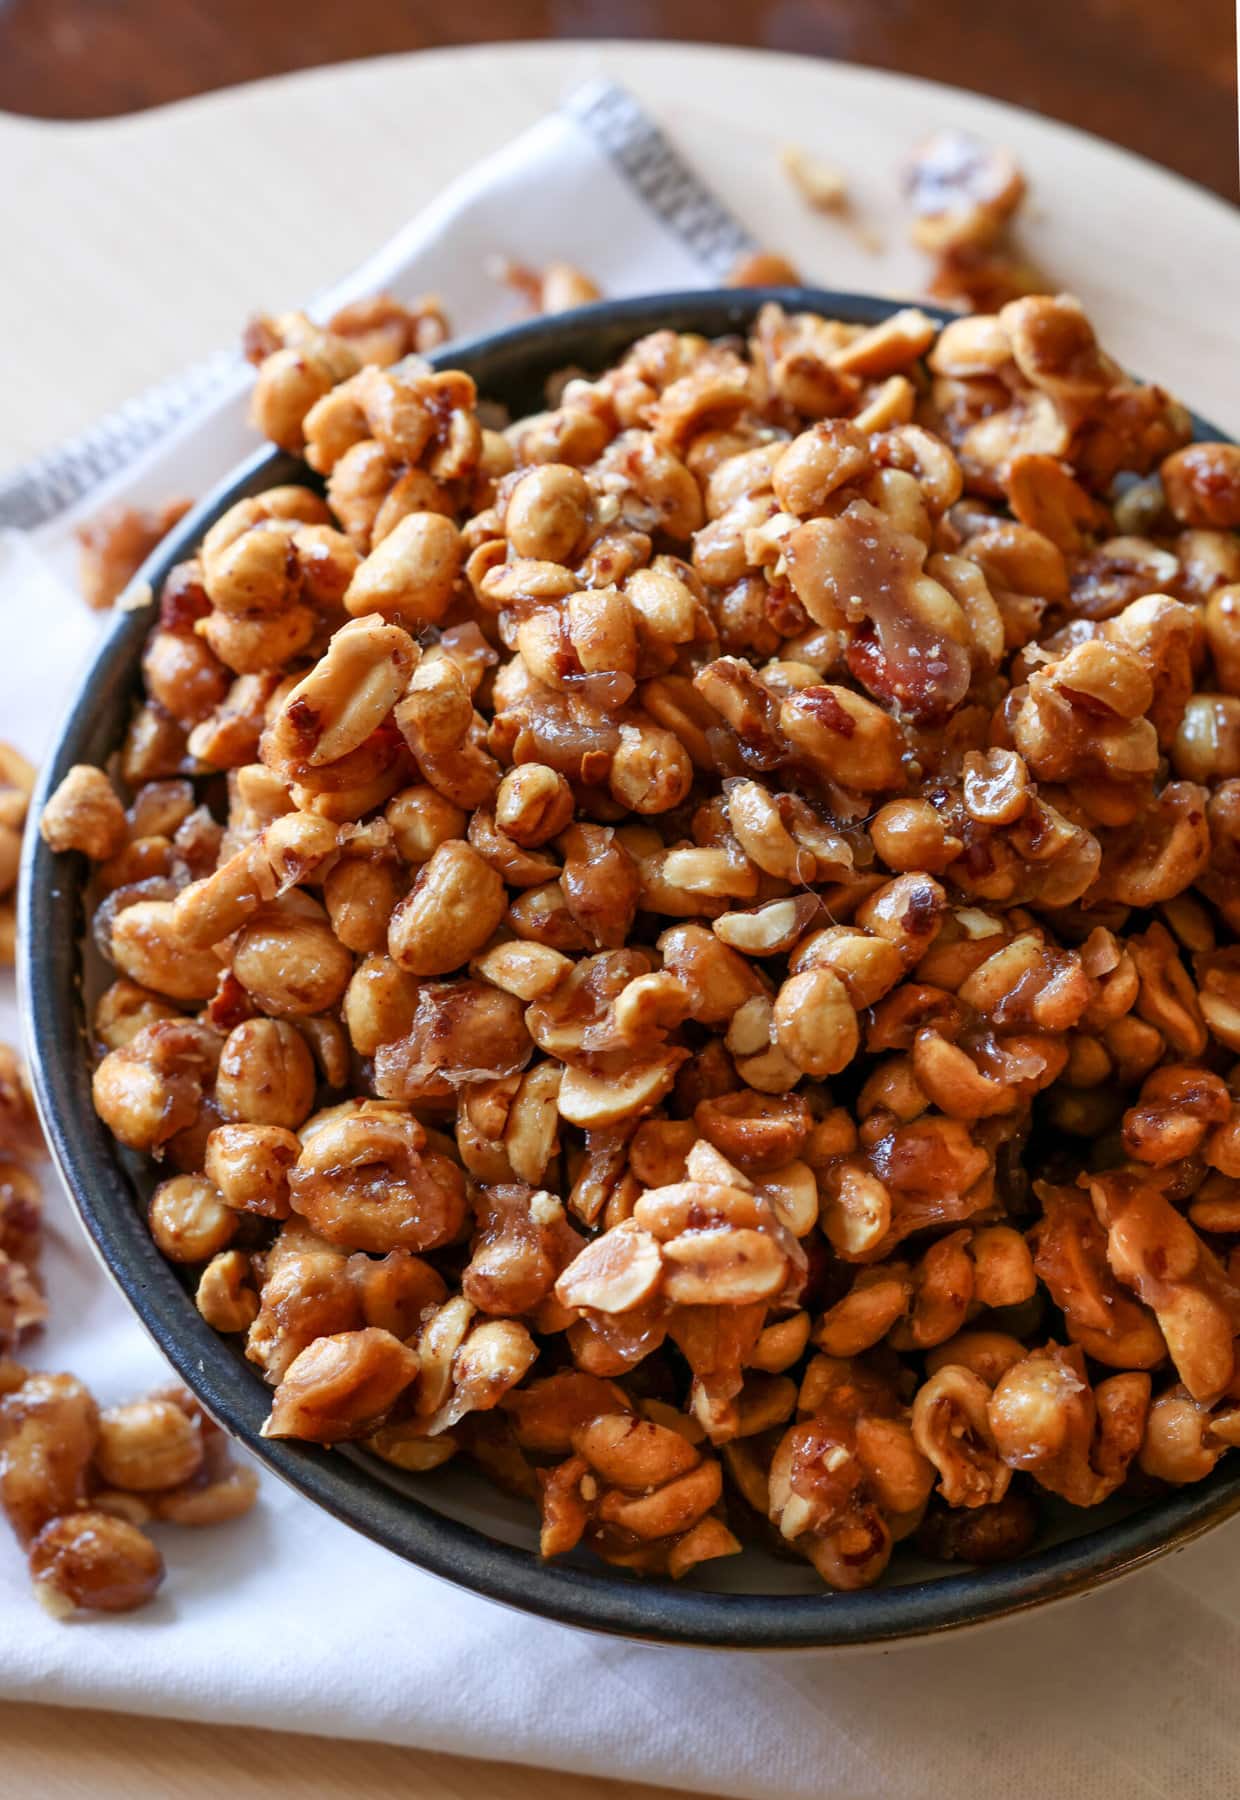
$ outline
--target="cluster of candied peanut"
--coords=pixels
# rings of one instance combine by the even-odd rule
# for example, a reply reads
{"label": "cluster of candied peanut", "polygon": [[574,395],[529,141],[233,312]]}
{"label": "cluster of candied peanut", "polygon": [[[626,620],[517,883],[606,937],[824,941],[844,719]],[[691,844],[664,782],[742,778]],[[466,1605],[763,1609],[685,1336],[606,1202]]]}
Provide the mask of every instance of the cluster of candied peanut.
{"label": "cluster of candied peanut", "polygon": [[[926,297],[963,311],[993,313],[1016,298],[1049,293],[1053,287],[1019,247],[1013,229],[1027,191],[1024,174],[1009,150],[951,127],[934,133],[915,148],[903,172],[904,195],[911,214],[909,235],[913,244],[934,258],[925,287]],[[879,250],[882,245],[853,212],[845,172],[793,145],[780,152],[783,170],[800,195],[817,212],[836,216],[867,251]],[[727,277],[731,286],[801,285],[806,278],[785,257],[758,249],[741,255]]]}
{"label": "cluster of candied peanut", "polygon": [[500,255],[490,262],[488,273],[521,297],[531,312],[547,315],[562,312],[599,300],[603,294],[592,278],[575,266],[562,260],[555,260],[538,269]]}
{"label": "cluster of candied peanut", "polygon": [[[300,313],[256,317],[246,329],[244,344],[249,359],[266,367],[260,397],[263,430],[281,443],[285,416],[302,416],[312,402],[346,374],[358,371],[365,363],[388,365],[411,353],[431,351],[446,340],[449,330],[437,300],[429,295],[408,306],[385,293],[344,307],[331,318],[325,334]],[[189,509],[190,501],[178,499],[150,507],[111,506],[78,528],[80,590],[91,609],[107,609],[117,600],[143,562]]]}
{"label": "cluster of candied peanut", "polygon": [[11,1046],[0,1042],[0,1363],[43,1324],[47,1311],[40,1276],[42,1237],[42,1196],[38,1178],[29,1165],[46,1155],[42,1135],[19,1059]]}
{"label": "cluster of candied peanut", "polygon": [[153,1522],[202,1527],[236,1518],[250,1509],[257,1495],[254,1470],[232,1464],[227,1440],[184,1389],[168,1389],[101,1412],[82,1383],[70,1375],[27,1371],[9,1358],[0,1357],[0,1507],[27,1555],[36,1598],[58,1619],[82,1611],[127,1612],[149,1601],[163,1580],[164,1563],[157,1545],[141,1527]]}
{"label": "cluster of candied peanut", "polygon": [[153,1238],[273,1387],[270,1435],[354,1441],[412,1472],[462,1456],[541,1505],[546,1554],[584,1544],[620,1567],[678,1576],[756,1533],[844,1588],[876,1580],[899,1538],[972,1561],[1020,1553],[1035,1535],[1041,1493],[1081,1505],[1204,1474],[1239,1437],[1240,1197],[1240,949],[1240,450],[1189,444],[1183,410],[1106,358],[1076,302],[1030,298],[944,328],[908,309],[869,329],[765,306],[743,340],[653,333],[597,379],[569,378],[546,412],[492,429],[465,374],[378,358],[302,321],[259,366],[255,416],[326,485],[279,488],[234,505],[166,584],[116,777],[74,769],[42,820],[49,843],[94,859],[95,940],[117,974],[94,1008],[96,1107],[119,1141],[163,1164],[149,1208]]}
{"label": "cluster of candied peanut", "polygon": [[[142,1604],[158,1589],[165,1570],[158,1547],[139,1527],[152,1520],[196,1525],[222,1522],[249,1510],[258,1492],[253,1470],[232,1465],[226,1439],[182,1390],[99,1411],[85,1387],[72,1375],[28,1372],[13,1356],[48,1317],[40,1275],[42,1199],[38,1178],[29,1165],[46,1153],[19,1059],[10,1047],[0,1043],[0,1507],[28,1558],[36,1596],[59,1618],[78,1610],[125,1611]],[[34,772],[19,754],[3,745],[0,770],[14,803],[0,830],[13,836],[15,863]],[[84,827],[80,783],[77,818],[94,853],[105,855],[111,840]],[[84,786],[113,795],[105,778],[90,770]]]}
{"label": "cluster of candied peanut", "polygon": [[189,509],[189,500],[177,499],[152,507],[111,506],[76,529],[79,550],[79,589],[91,610],[105,610],[114,604],[148,556]]}
{"label": "cluster of candied peanut", "polygon": [[913,215],[910,235],[913,243],[936,259],[926,290],[928,297],[987,314],[1024,295],[1046,293],[1048,284],[1014,242],[1013,226],[1026,194],[1025,176],[1009,151],[956,128],[937,131],[916,147],[905,172],[905,192]]}
{"label": "cluster of candied peanut", "polygon": [[48,1312],[39,1277],[42,1215],[40,1184],[28,1164],[44,1154],[42,1138],[18,1060],[9,1046],[0,1044],[0,1507],[28,1558],[36,1596],[59,1618],[78,1610],[124,1611],[145,1603],[164,1579],[163,1557],[141,1527],[152,1521],[204,1526],[237,1517],[253,1505],[258,1487],[253,1470],[232,1465],[227,1440],[183,1390],[170,1390],[100,1412],[84,1386],[73,1375],[30,1372],[11,1355],[44,1323]]}
{"label": "cluster of candied peanut", "polygon": [[[447,340],[450,330],[437,296],[425,295],[408,304],[385,292],[343,306],[328,320],[324,330],[351,350],[354,371],[365,363],[388,366],[408,355],[432,352]],[[275,316],[259,315],[249,321],[242,340],[246,358],[259,367],[279,352],[278,360],[268,371],[268,381],[288,382],[299,366],[308,384],[304,390],[303,411],[326,389],[320,386],[312,392],[323,332],[302,313],[294,312]]]}

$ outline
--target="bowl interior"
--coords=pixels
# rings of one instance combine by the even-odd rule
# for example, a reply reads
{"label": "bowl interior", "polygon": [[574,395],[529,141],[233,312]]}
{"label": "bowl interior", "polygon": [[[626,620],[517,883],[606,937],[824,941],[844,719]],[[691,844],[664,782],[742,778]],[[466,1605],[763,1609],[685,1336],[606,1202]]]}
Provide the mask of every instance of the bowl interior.
{"label": "bowl interior", "polygon": [[[542,1564],[531,1510],[455,1463],[427,1478],[405,1475],[361,1451],[261,1439],[271,1393],[240,1352],[201,1320],[187,1284],[157,1251],[146,1228],[143,1199],[150,1177],[143,1161],[121,1152],[96,1116],[91,1101],[85,1001],[99,974],[88,950],[82,872],[75,859],[57,858],[30,832],[23,864],[21,977],[37,1098],[55,1159],[102,1260],[165,1355],[215,1418],[277,1474],[342,1520],[416,1564],[491,1598],[571,1624],[653,1641],[751,1648],[854,1646],[947,1630],[1046,1602],[1134,1568],[1240,1510],[1240,1473],[1222,1464],[1208,1480],[1138,1509],[1116,1504],[1083,1515],[1066,1508],[1051,1515],[1037,1551],[1011,1565],[943,1574],[941,1565],[901,1559],[883,1585],[852,1594],[827,1594],[806,1567],[755,1551],[711,1565],[679,1586],[645,1584],[583,1558]],[[546,378],[569,367],[597,372],[645,332],[665,326],[715,337],[745,328],[764,299],[868,324],[895,311],[895,301],[808,289],[703,291],[609,302],[450,347],[433,360],[471,372],[482,396],[519,414],[541,408]],[[41,776],[35,814],[74,762],[105,763],[119,744],[138,683],[138,662],[151,611],[119,611],[66,718]],[[172,565],[190,553],[212,521],[237,500],[278,483],[309,479],[304,464],[279,452],[261,451],[189,514],[142,571],[156,593]],[[1197,436],[1223,435],[1197,420]]]}

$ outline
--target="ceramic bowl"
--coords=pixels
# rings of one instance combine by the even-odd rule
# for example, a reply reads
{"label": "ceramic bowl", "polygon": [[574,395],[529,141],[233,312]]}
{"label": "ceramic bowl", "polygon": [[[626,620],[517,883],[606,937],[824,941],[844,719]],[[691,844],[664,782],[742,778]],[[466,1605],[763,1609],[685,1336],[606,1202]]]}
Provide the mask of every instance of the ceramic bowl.
{"label": "ceramic bowl", "polygon": [[[21,972],[35,1089],[53,1155],[88,1233],[131,1306],[174,1368],[211,1414],[270,1469],[332,1515],[414,1564],[486,1597],[567,1624],[646,1641],[744,1649],[859,1647],[954,1630],[1077,1594],[1161,1556],[1240,1510],[1240,1460],[1223,1462],[1209,1479],[1132,1510],[1111,1508],[1053,1518],[1038,1547],[1014,1563],[982,1569],[950,1568],[898,1558],[880,1586],[853,1593],[827,1593],[805,1566],[753,1552],[707,1566],[680,1584],[639,1581],[582,1556],[549,1563],[538,1560],[532,1508],[505,1497],[457,1464],[422,1478],[403,1474],[362,1451],[261,1438],[271,1392],[236,1348],[201,1320],[185,1277],[159,1255],[146,1228],[143,1199],[146,1170],[116,1145],[93,1112],[84,1002],[89,972],[80,859],[53,856],[32,831],[23,868]],[[545,377],[567,366],[598,371],[644,333],[663,326],[715,336],[745,329],[764,299],[869,324],[896,309],[890,300],[807,289],[706,291],[607,302],[451,346],[433,360],[471,372],[482,395],[522,412],[540,408]],[[119,610],[58,733],[42,774],[33,817],[73,763],[103,764],[118,746],[139,681],[139,658],[152,613]],[[141,573],[157,594],[168,570],[193,551],[208,526],[235,501],[275,484],[308,479],[304,464],[266,449],[239,468],[176,527]],[[1198,421],[1198,436],[1223,435]]]}

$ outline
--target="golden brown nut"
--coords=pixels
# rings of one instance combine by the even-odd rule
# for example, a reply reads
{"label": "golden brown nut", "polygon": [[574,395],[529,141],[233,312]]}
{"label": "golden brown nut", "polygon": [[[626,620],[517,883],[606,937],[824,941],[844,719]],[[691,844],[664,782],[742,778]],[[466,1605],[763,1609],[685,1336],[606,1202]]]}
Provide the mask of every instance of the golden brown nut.
{"label": "golden brown nut", "polygon": [[591,504],[591,492],[583,474],[569,464],[545,463],[518,478],[507,497],[503,517],[505,534],[518,556],[568,563],[586,527]]}
{"label": "golden brown nut", "polygon": [[204,1088],[213,1077],[219,1042],[216,1033],[179,1015],[157,1018],[103,1058],[94,1072],[92,1092],[95,1109],[119,1141],[133,1149],[155,1151],[195,1123],[202,1107]]}
{"label": "golden brown nut", "polygon": [[405,863],[417,868],[428,862],[440,844],[462,837],[466,829],[467,815],[463,808],[456,806],[429,784],[420,784],[397,793],[386,805],[383,816],[391,829],[396,850]]}
{"label": "golden brown nut", "polygon": [[800,285],[802,280],[800,272],[789,260],[773,252],[755,251],[741,255],[728,274],[728,285],[738,287],[759,286]]}
{"label": "golden brown nut", "polygon": [[466,1084],[515,1076],[528,1060],[531,1046],[520,1001],[511,994],[479,982],[422,983],[407,1031],[398,1041],[379,1045],[375,1057],[375,1089],[384,1099],[415,1103],[446,1098]]}
{"label": "golden brown nut", "polygon": [[740,1544],[712,1513],[721,1493],[720,1464],[704,1457],[678,1433],[665,1426],[623,1412],[602,1414],[572,1432],[574,1456],[551,1472],[542,1490],[542,1552],[546,1557],[567,1552],[585,1535],[592,1548],[607,1560],[647,1570],[663,1569],[676,1578],[704,1559],[736,1553]]}
{"label": "golden brown nut", "polygon": [[793,976],[783,985],[774,1003],[773,1024],[777,1042],[801,1073],[820,1078],[838,1072],[850,1063],[859,1043],[857,1015],[843,980],[824,965]]}
{"label": "golden brown nut", "polygon": [[354,575],[344,601],[347,612],[359,619],[372,612],[394,619],[414,631],[439,621],[449,605],[460,567],[460,539],[455,524],[438,511],[407,513],[389,530]]}
{"label": "golden brown nut", "polygon": [[204,1172],[226,1206],[238,1211],[253,1212],[265,1217],[287,1218],[290,1208],[288,1176],[300,1153],[300,1142],[290,1129],[264,1124],[234,1124],[221,1126],[211,1132],[205,1146]]}
{"label": "golden brown nut", "polygon": [[417,1343],[421,1362],[417,1409],[429,1435],[435,1436],[450,1430],[471,1414],[491,1411],[529,1371],[539,1352],[525,1325],[513,1319],[477,1320],[470,1302],[460,1295],[427,1316]]}
{"label": "golden brown nut", "polygon": [[405,1037],[411,1028],[418,1001],[419,982],[407,974],[388,956],[377,954],[365,957],[355,971],[344,996],[343,1007],[344,1020],[354,1049],[362,1056],[373,1056],[382,1045]]}
{"label": "golden brown nut", "polygon": [[290,1022],[257,1017],[239,1024],[225,1041],[218,1065],[215,1099],[223,1120],[295,1130],[312,1111],[317,1080],[312,1059],[305,1041]]}
{"label": "golden brown nut", "polygon": [[1019,204],[1024,192],[1024,179],[1011,154],[960,130],[940,130],[918,147],[907,170],[906,183],[914,217],[913,240],[926,250],[939,251],[992,243]]}
{"label": "golden brown nut", "polygon": [[107,1051],[123,1048],[147,1025],[179,1016],[176,1006],[136,983],[122,977],[107,988],[97,1002],[92,1022],[95,1040]]}
{"label": "golden brown nut", "polygon": [[74,1510],[86,1499],[88,1470],[99,1438],[99,1414],[94,1402],[82,1384],[71,1376],[34,1373],[0,1397],[0,1504],[20,1543],[28,1544],[48,1522]]}
{"label": "golden brown nut", "polygon": [[46,1155],[42,1134],[26,1075],[17,1052],[7,1043],[0,1042],[0,1141],[5,1151],[35,1161]]}
{"label": "golden brown nut", "polygon": [[771,1520],[788,1543],[809,1558],[825,1583],[846,1590],[871,1584],[887,1564],[896,1532],[921,1516],[934,1472],[917,1448],[888,1388],[857,1364],[820,1356],[809,1367],[799,1395],[802,1418],[783,1434],[771,1462],[766,1502]]}
{"label": "golden brown nut", "polygon": [[[190,1480],[175,1487],[144,1496],[153,1516],[158,1520],[195,1528],[223,1523],[242,1516],[252,1508],[258,1498],[259,1486],[256,1473],[250,1465],[232,1462],[230,1441],[203,1417],[204,1457],[201,1466]],[[186,1396],[178,1402],[184,1406]]]}
{"label": "golden brown nut", "polygon": [[1065,1351],[1053,1343],[1025,1357],[1002,1375],[988,1404],[989,1421],[999,1452],[1010,1467],[1028,1469],[1041,1485],[1082,1507],[1097,1504],[1119,1487],[1144,1437],[1150,1397],[1150,1377],[1142,1373],[1114,1375],[1092,1389],[1086,1377],[1083,1352],[1075,1346]]}
{"label": "golden brown nut", "polygon": [[419,1366],[418,1354],[383,1329],[371,1327],[318,1339],[295,1358],[279,1385],[262,1435],[270,1437],[292,1436],[327,1443],[370,1434],[382,1421],[403,1390],[415,1379]]}
{"label": "golden brown nut", "polygon": [[408,1113],[379,1103],[364,1103],[360,1110],[339,1109],[339,1116],[326,1115],[304,1134],[301,1156],[288,1177],[292,1208],[324,1239],[345,1249],[381,1254],[398,1249],[421,1251],[449,1243],[460,1233],[465,1211],[464,1185],[460,1169],[439,1153],[425,1150],[426,1132]]}
{"label": "golden brown nut", "polygon": [[317,400],[359,369],[359,358],[348,342],[329,331],[319,330],[299,315],[294,315],[299,324],[293,336],[289,321],[283,321],[282,341],[261,362],[251,398],[251,421],[267,437],[285,449],[296,453],[304,447],[304,420]]}
{"label": "golden brown nut", "polygon": [[1152,1400],[1139,1453],[1139,1466],[1148,1475],[1176,1486],[1206,1478],[1222,1456],[1240,1437],[1240,1421],[1233,1403],[1225,1401],[1212,1408],[1192,1399],[1184,1387],[1178,1384]]}
{"label": "golden brown nut", "polygon": [[385,948],[388,924],[394,907],[405,891],[405,879],[393,855],[380,853],[342,856],[328,872],[323,883],[323,897],[333,931],[346,948],[357,953],[375,953]]}
{"label": "golden brown nut", "polygon": [[118,912],[112,926],[109,943],[112,957],[123,973],[138,984],[175,1001],[188,1003],[208,999],[217,985],[221,964],[209,948],[195,947],[180,931],[176,903],[168,900],[139,900]]}
{"label": "golden brown nut", "polygon": [[353,958],[336,937],[325,917],[272,907],[261,910],[243,927],[232,947],[232,969],[238,980],[263,1009],[279,1018],[298,1018],[323,1012],[341,1000],[353,970]]}
{"label": "golden brown nut", "polygon": [[476,741],[475,716],[467,677],[447,656],[423,661],[415,673],[408,691],[392,715],[428,783],[449,803],[468,810],[491,801],[500,781],[499,765]]}
{"label": "golden brown nut", "polygon": [[95,1465],[106,1484],[127,1491],[141,1492],[174,1486],[189,1480],[199,1470],[204,1456],[199,1422],[170,1400],[154,1397],[103,1410],[99,1418],[99,1430],[95,1453]]}
{"label": "golden brown nut", "polygon": [[388,947],[393,960],[408,973],[420,976],[443,975],[462,966],[488,940],[504,913],[505,897],[502,879],[467,842],[455,840],[440,844],[419,874],[413,888],[393,913],[388,932]]}
{"label": "golden brown nut", "polygon": [[206,1261],[228,1245],[238,1227],[235,1215],[224,1203],[219,1193],[206,1177],[188,1174],[176,1176],[160,1184],[152,1197],[148,1211],[148,1220],[153,1238],[164,1255],[174,1262],[193,1263]]}
{"label": "golden brown nut", "polygon": [[1001,1501],[1010,1482],[1011,1470],[1001,1458],[987,1410],[990,1398],[989,1388],[978,1376],[958,1364],[941,1367],[917,1392],[913,1406],[913,1431],[918,1447],[939,1472],[939,1490],[950,1506],[979,1507]]}
{"label": "golden brown nut", "polygon": [[1064,1314],[1069,1336],[1097,1361],[1116,1368],[1154,1368],[1166,1355],[1166,1346],[1154,1318],[1125,1291],[1112,1272],[1106,1257],[1106,1235],[1086,1197],[1077,1191],[1041,1187],[1043,1218],[1029,1235],[1035,1250],[1035,1270]]}
{"label": "golden brown nut", "polygon": [[418,659],[417,645],[398,625],[387,624],[376,614],[358,616],[333,635],[321,659],[284,697],[262,740],[262,760],[289,780],[301,780],[306,772],[336,764],[358,750],[382,724],[404,691]]}
{"label": "golden brown nut", "polygon": [[97,862],[116,854],[127,839],[127,825],[123,807],[104,771],[79,763],[69,770],[46,805],[40,820],[40,830],[45,842],[56,852],[78,850]]}
{"label": "golden brown nut", "polygon": [[113,505],[75,530],[79,548],[78,579],[83,598],[94,611],[110,607],[163,538],[189,509],[192,502],[180,498],[147,509]]}
{"label": "golden brown nut", "polygon": [[1090,1196],[1099,1220],[1107,1229],[1107,1254],[1111,1269],[1154,1313],[1178,1373],[1194,1399],[1210,1403],[1224,1392],[1235,1374],[1235,1338],[1240,1329],[1240,1293],[1211,1250],[1142,1170],[1098,1175],[1090,1182]]}
{"label": "golden brown nut", "polygon": [[143,673],[149,697],[172,718],[187,728],[195,726],[213,714],[224,701],[231,686],[231,673],[212,652],[204,638],[179,630],[158,630],[150,638],[143,656]]}
{"label": "golden brown nut", "polygon": [[6,824],[0,823],[0,894],[9,895],[16,883],[20,866],[21,846],[21,838],[20,833]]}
{"label": "golden brown nut", "polygon": [[1196,443],[1176,452],[1162,464],[1160,474],[1167,501],[1176,518],[1192,528],[1240,528],[1240,446],[1227,443]]}
{"label": "golden brown nut", "polygon": [[50,1520],[30,1545],[29,1562],[35,1596],[53,1617],[64,1618],[77,1609],[123,1613],[139,1607],[154,1595],[164,1578],[163,1558],[154,1543],[132,1524],[104,1511],[84,1510]]}
{"label": "golden brown nut", "polygon": [[25,821],[36,778],[35,766],[13,745],[0,740],[0,824],[6,830],[18,834]]}

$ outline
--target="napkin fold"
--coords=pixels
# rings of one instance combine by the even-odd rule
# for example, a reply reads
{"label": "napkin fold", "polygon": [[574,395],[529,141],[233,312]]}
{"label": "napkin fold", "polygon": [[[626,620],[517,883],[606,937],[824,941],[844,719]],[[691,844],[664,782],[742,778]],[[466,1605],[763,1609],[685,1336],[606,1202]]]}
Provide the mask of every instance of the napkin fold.
{"label": "napkin fold", "polygon": [[[160,1532],[170,1578],[156,1602],[135,1616],[55,1624],[30,1600],[21,1556],[0,1543],[0,1692],[11,1697],[380,1740],[764,1800],[920,1800],[931,1791],[1012,1800],[1109,1800],[1114,1794],[1213,1796],[1236,1792],[1233,1715],[1240,1649],[1240,1526],[1228,1527],[1135,1580],[1016,1622],[880,1654],[755,1656],[651,1649],[590,1636],[501,1609],[406,1566],[266,1477],[261,1505],[248,1519],[207,1534]],[[496,252],[536,265],[562,257],[586,269],[610,295],[714,283],[752,241],[627,94],[603,82],[573,95],[558,112],[455,184],[349,279],[310,305],[317,315],[383,287],[405,297],[438,290],[456,330],[468,334],[518,317],[517,304],[483,274]],[[204,491],[255,444],[244,417],[249,371],[224,351],[1,484],[0,491],[0,651],[2,733],[39,759],[100,628],[72,590],[74,523],[111,499],[139,503]],[[164,1365],[100,1270],[61,1190],[47,1178],[47,1263],[52,1322],[31,1360],[82,1374],[106,1405],[161,1381]],[[15,1040],[19,1028],[10,988],[0,996],[0,1036]]]}

